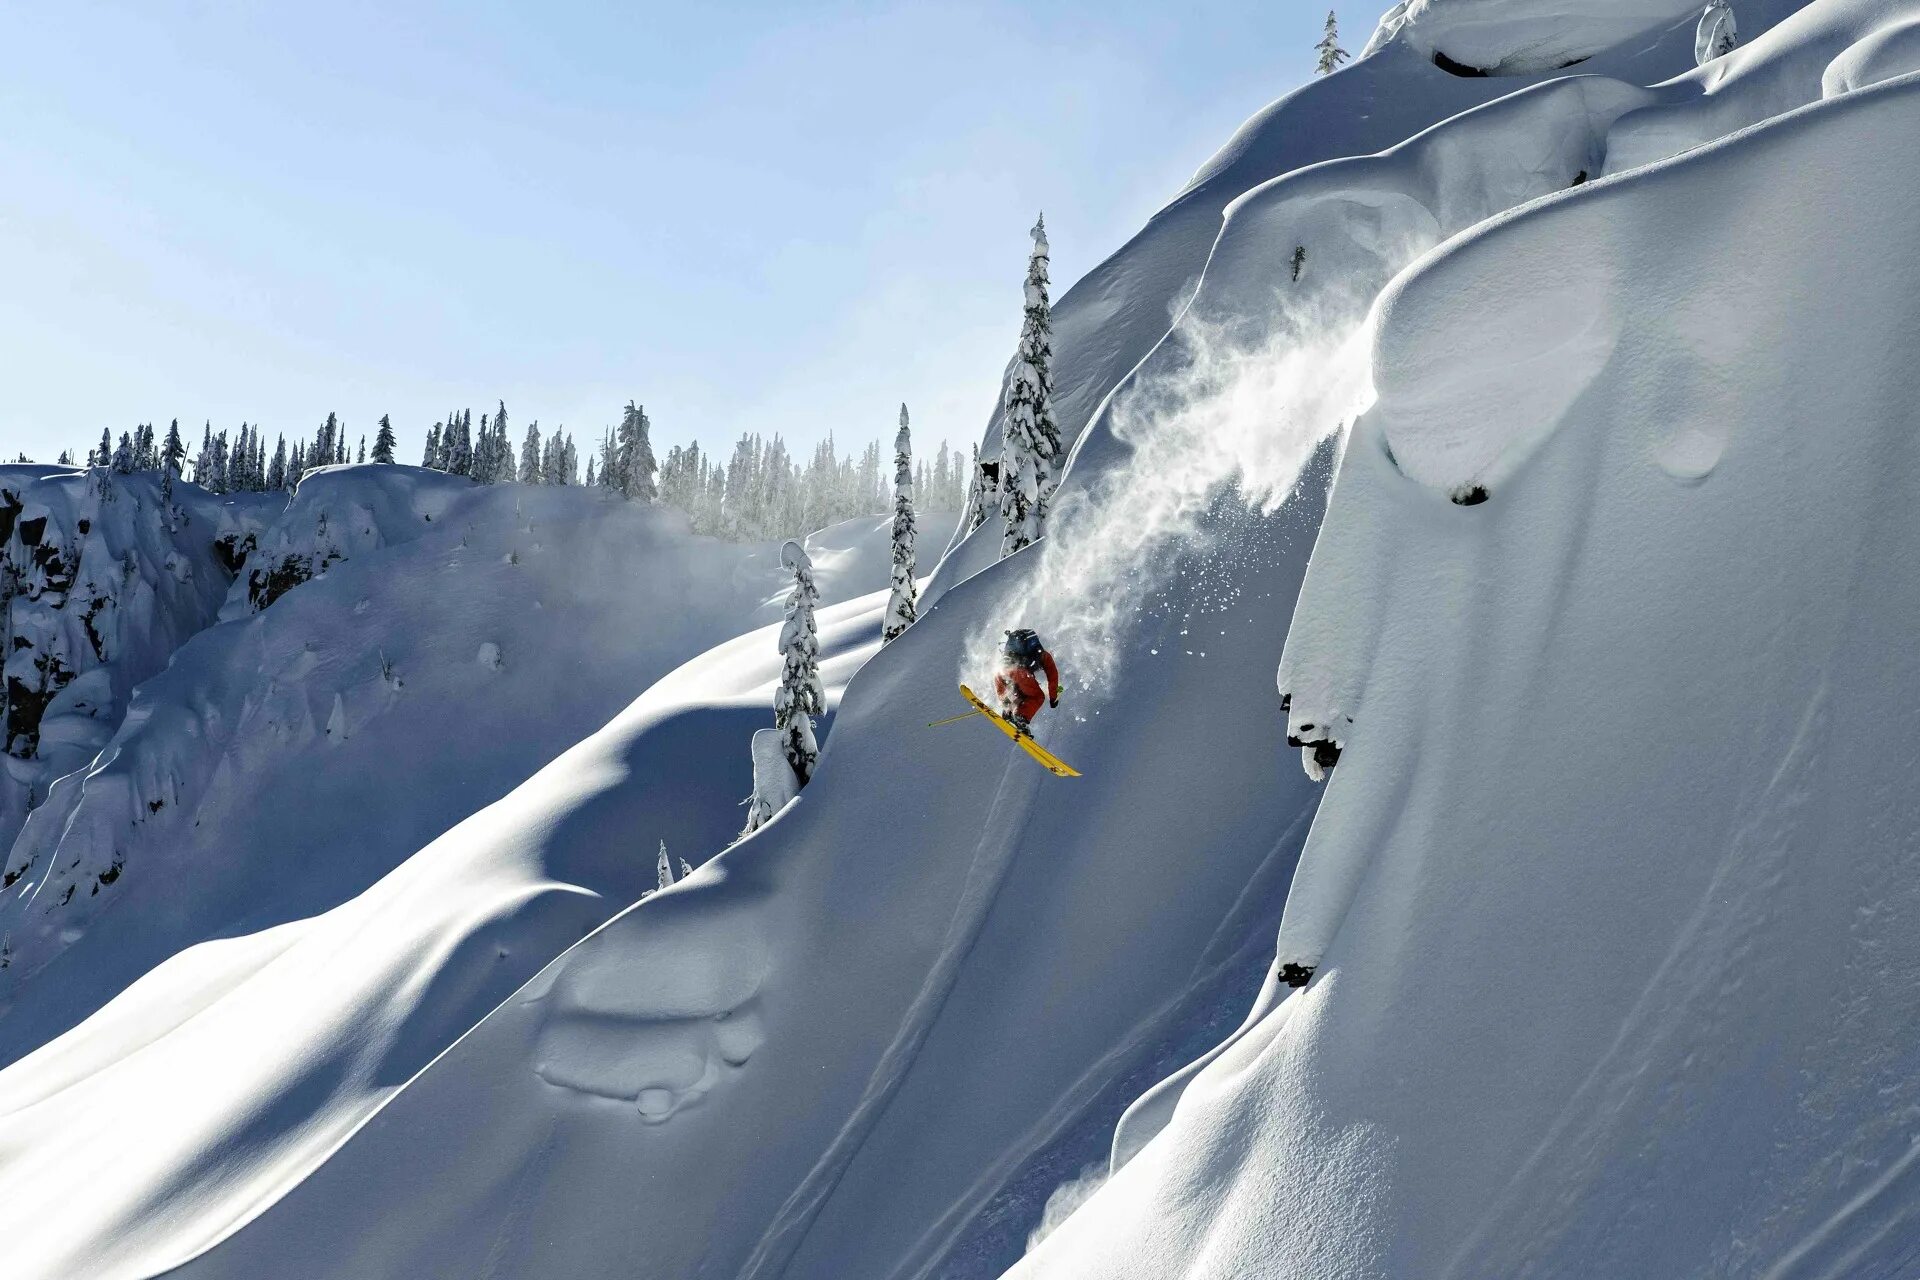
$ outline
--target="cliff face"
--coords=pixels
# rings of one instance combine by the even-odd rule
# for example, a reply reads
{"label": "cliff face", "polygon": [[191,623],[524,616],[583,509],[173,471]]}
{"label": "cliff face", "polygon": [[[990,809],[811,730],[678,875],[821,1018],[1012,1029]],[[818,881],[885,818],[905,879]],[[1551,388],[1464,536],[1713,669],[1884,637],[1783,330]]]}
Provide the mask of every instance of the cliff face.
{"label": "cliff face", "polygon": [[92,760],[124,716],[133,687],[162,669],[177,646],[215,620],[247,541],[281,499],[276,494],[216,497],[188,484],[167,485],[157,473],[117,475],[101,469],[21,465],[0,467],[0,631],[4,632],[4,700],[0,702],[0,743],[6,752],[0,776],[0,846],[10,845],[30,810],[45,799],[52,781]]}

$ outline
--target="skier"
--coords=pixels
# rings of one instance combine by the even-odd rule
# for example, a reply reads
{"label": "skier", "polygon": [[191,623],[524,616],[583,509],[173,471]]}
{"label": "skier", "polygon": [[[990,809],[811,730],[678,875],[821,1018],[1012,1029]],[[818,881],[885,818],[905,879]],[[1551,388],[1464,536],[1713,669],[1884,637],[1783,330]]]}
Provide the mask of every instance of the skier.
{"label": "skier", "polygon": [[[1044,701],[1056,709],[1059,703],[1059,672],[1053,656],[1044,648],[1037,633],[1030,629],[1007,630],[1003,653],[1003,667],[995,678],[995,691],[1005,717],[1022,734],[1030,735],[1030,722]],[[1044,672],[1047,682],[1047,692],[1043,695],[1036,671]]]}

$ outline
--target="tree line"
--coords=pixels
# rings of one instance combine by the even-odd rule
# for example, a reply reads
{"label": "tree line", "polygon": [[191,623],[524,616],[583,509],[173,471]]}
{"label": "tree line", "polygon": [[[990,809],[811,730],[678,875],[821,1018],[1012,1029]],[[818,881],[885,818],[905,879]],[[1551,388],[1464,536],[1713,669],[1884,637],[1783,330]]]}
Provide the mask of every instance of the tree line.
{"label": "tree line", "polygon": [[[895,497],[879,441],[844,456],[831,435],[803,460],[794,456],[780,434],[744,433],[724,458],[696,442],[673,446],[659,459],[652,448],[650,418],[642,407],[629,401],[617,427],[607,429],[581,470],[580,449],[565,429],[543,432],[537,421],[529,423],[515,446],[503,400],[475,426],[471,409],[451,412],[428,428],[420,465],[487,484],[588,485],[614,490],[630,500],[660,503],[685,512],[696,532],[736,540],[766,540],[890,510]],[[244,423],[232,432],[204,427],[198,450],[190,454],[176,418],[163,434],[147,423],[121,434],[117,445],[105,430],[85,463],[121,473],[162,469],[215,493],[292,491],[306,472],[323,465],[396,462],[396,443],[390,416],[381,416],[371,443],[363,433],[355,443],[337,414],[329,413],[311,438],[289,441],[281,433],[270,450],[261,427]],[[919,462],[914,478],[923,510],[959,511],[967,496],[972,467],[943,441],[931,459]],[[73,465],[71,451],[61,453],[60,463]]]}

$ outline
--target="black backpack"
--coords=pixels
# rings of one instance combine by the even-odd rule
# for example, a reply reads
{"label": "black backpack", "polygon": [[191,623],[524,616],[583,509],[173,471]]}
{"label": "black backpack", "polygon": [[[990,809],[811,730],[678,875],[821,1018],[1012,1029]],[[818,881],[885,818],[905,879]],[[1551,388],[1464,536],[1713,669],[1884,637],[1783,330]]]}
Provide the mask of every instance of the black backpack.
{"label": "black backpack", "polygon": [[1007,630],[1003,652],[1010,661],[1029,668],[1037,665],[1044,650],[1040,638],[1036,632],[1030,629]]}

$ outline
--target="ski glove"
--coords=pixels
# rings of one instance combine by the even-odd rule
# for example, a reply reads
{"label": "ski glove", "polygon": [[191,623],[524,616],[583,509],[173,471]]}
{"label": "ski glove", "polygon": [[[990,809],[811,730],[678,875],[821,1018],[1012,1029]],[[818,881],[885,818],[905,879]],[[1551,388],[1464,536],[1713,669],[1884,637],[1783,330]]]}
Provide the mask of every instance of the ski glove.
{"label": "ski glove", "polygon": [[1057,708],[1059,704],[1059,697],[1057,691],[1050,696],[1049,705],[1052,708]]}

